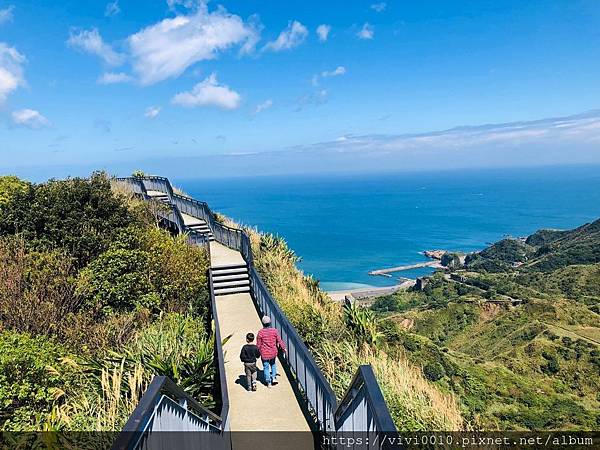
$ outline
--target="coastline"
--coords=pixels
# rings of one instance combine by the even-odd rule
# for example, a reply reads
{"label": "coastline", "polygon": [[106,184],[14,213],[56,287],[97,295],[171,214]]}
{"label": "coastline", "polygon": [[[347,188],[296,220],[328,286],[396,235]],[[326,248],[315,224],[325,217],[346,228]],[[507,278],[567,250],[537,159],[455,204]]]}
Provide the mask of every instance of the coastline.
{"label": "coastline", "polygon": [[347,299],[354,300],[361,302],[367,302],[378,297],[392,294],[400,290],[408,289],[416,284],[416,280],[412,279],[408,279],[399,284],[385,287],[378,287],[374,286],[365,288],[345,290],[328,291],[326,292],[332,301],[337,302],[342,302]]}

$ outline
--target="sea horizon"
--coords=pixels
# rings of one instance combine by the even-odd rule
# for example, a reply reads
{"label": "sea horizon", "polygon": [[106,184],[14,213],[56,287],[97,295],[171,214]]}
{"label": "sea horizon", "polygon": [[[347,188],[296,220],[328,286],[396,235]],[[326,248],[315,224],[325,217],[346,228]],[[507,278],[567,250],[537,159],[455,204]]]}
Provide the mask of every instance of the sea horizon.
{"label": "sea horizon", "polygon": [[428,261],[421,252],[434,249],[468,252],[478,251],[506,236],[526,236],[541,228],[573,228],[600,217],[600,172],[597,166],[547,166],[527,168],[433,171],[361,174],[270,176],[210,179],[174,179],[174,183],[196,198],[208,202],[211,207],[239,222],[283,237],[301,259],[300,268],[320,281],[321,287],[328,291],[357,289],[398,284],[398,276],[412,278],[431,273],[433,269],[423,268],[398,273],[392,278],[368,275],[369,271],[394,266]]}

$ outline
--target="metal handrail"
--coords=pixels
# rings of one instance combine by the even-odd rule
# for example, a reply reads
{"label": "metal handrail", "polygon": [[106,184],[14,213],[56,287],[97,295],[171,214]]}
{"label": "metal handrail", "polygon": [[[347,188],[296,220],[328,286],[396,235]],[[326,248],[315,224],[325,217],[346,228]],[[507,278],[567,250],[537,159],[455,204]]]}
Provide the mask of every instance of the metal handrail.
{"label": "metal handrail", "polygon": [[396,428],[371,366],[369,365],[361,365],[355,375],[348,389],[339,404],[335,414],[335,422],[337,431],[344,426],[341,421],[348,409],[356,399],[360,398],[362,392],[368,406],[370,415],[372,415],[378,428],[372,431],[381,432],[395,432]]}
{"label": "metal handrail", "polygon": [[218,317],[216,313],[216,303],[212,270],[209,268],[208,275],[209,289],[211,305],[211,309],[213,313],[213,320],[215,327],[215,358],[218,364],[217,369],[219,377],[219,383],[221,399],[221,412],[220,416],[223,421],[222,431],[229,431],[229,399],[227,385],[224,362],[224,355],[225,355],[222,344],[222,339]]}
{"label": "metal handrail", "polygon": [[[174,216],[175,220],[173,221],[177,227],[179,232],[182,233],[186,230],[185,224],[183,218],[179,209],[175,207],[174,200],[174,193],[171,184],[167,178],[155,176],[146,176],[142,177],[131,177],[135,180],[138,180],[145,186],[147,196],[147,191],[152,190],[162,192],[166,194]],[[150,186],[146,186],[147,182]]]}
{"label": "metal handrail", "polygon": [[218,221],[215,215],[209,207],[206,202],[202,202],[189,197],[178,194],[174,194],[173,198],[178,207],[183,207],[185,213],[195,212],[197,214],[190,214],[206,221],[209,227],[219,242],[240,252],[247,263],[251,264],[253,259],[250,240],[249,236],[242,230],[225,225]]}
{"label": "metal handrail", "polygon": [[123,429],[119,434],[112,446],[112,450],[128,450],[134,448],[146,430],[151,419],[162,397],[165,396],[175,401],[180,404],[185,403],[187,411],[190,411],[201,420],[207,423],[207,427],[216,431],[221,430],[223,421],[222,417],[218,416],[203,406],[183,390],[169,378],[164,376],[155,376],[143,395],[138,404],[126,423]]}
{"label": "metal handrail", "polygon": [[[171,213],[174,217],[174,221],[169,217],[163,217],[174,223],[180,233],[184,233],[186,229],[183,218],[178,208],[174,207],[174,193],[169,181],[169,180],[163,177],[151,176],[146,176],[142,177],[115,178],[115,181],[133,184],[135,193],[141,194],[144,200],[148,200],[150,197],[148,194],[148,190],[154,190],[164,192],[167,196],[171,209]],[[154,189],[148,189],[145,184],[145,181],[149,182]],[[136,192],[135,186],[140,190],[140,192]],[[164,190],[161,189],[162,186]]]}
{"label": "metal handrail", "polygon": [[[142,196],[144,200],[147,200],[148,198],[147,190],[141,180],[141,179],[135,177],[119,178],[118,177],[114,179],[115,181],[133,185],[133,192]],[[135,188],[137,188],[139,192],[137,192]]]}

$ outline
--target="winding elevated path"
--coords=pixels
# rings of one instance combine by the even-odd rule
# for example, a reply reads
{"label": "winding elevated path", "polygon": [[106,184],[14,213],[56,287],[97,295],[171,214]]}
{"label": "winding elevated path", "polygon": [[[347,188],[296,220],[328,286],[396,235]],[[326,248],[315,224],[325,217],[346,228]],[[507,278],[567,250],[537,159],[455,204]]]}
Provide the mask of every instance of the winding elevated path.
{"label": "winding elevated path", "polygon": [[[310,433],[315,430],[327,437],[338,432],[369,433],[396,430],[371,366],[360,366],[341,401],[337,400],[334,392],[300,336],[269,292],[254,265],[250,238],[244,231],[221,224],[206,203],[175,193],[168,179],[154,176],[115,178],[137,196],[162,202],[169,207],[157,209],[156,214],[162,225],[177,233],[185,233],[189,244],[203,246],[209,250],[211,267],[210,272],[211,301],[218,339],[216,345],[219,379],[223,402],[218,414],[198,402],[165,376],[155,376],[113,446],[114,450],[175,448],[162,438],[160,431],[198,431],[203,433],[178,434],[182,441],[176,448],[271,449],[305,449],[319,447],[314,440],[322,435]],[[256,392],[246,391],[244,369],[238,355],[248,332],[256,333],[262,326],[258,311],[267,313],[288,347],[289,355],[279,362],[278,384],[270,389],[261,383],[261,374]]]}
{"label": "winding elevated path", "polygon": [[[278,362],[278,384],[270,388],[259,382],[262,378],[260,373],[256,391],[247,391],[245,387],[245,374],[239,356],[241,347],[246,344],[245,337],[249,331],[256,335],[262,325],[252,299],[248,292],[225,295],[216,295],[215,300],[217,309],[215,313],[218,319],[222,337],[230,337],[223,348],[225,355],[225,369],[229,399],[230,431],[311,431],[281,362]],[[247,265],[241,253],[213,240],[210,244],[211,270],[217,270],[234,266]],[[181,214],[186,226],[204,225],[206,221],[188,214]],[[161,199],[165,197],[164,193],[157,191],[147,191],[150,197]],[[262,368],[259,361],[257,365],[260,372]]]}
{"label": "winding elevated path", "polygon": [[[269,435],[269,442],[267,448],[312,448],[312,438],[309,427],[287,376],[280,361],[278,361],[279,376],[277,385],[269,388],[260,382],[262,378],[260,373],[256,392],[246,391],[243,366],[239,359],[240,348],[245,344],[245,337],[248,332],[252,332],[256,335],[262,325],[249,293],[237,293],[216,296],[216,313],[223,338],[232,335],[223,347],[225,354],[225,369],[229,400],[230,427],[232,432],[247,431],[304,431],[308,433]],[[245,263],[240,253],[216,242],[210,242],[211,269]],[[238,433],[232,433],[232,448],[250,448],[255,444],[255,448],[265,448],[264,436]],[[257,365],[260,372],[261,366],[260,361]]]}
{"label": "winding elevated path", "polygon": [[[249,292],[216,296],[217,315],[223,338],[232,335],[223,348],[226,354],[225,367],[230,406],[230,425],[232,431],[311,431],[300,407],[288,378],[282,367],[281,360],[278,364],[279,368],[278,385],[268,388],[259,381],[256,392],[246,391],[243,365],[239,359],[240,348],[245,344],[245,337],[248,332],[252,332],[256,335],[262,325]],[[210,242],[211,268],[245,263],[240,253],[216,242]],[[257,365],[260,371],[261,367],[260,361]]]}

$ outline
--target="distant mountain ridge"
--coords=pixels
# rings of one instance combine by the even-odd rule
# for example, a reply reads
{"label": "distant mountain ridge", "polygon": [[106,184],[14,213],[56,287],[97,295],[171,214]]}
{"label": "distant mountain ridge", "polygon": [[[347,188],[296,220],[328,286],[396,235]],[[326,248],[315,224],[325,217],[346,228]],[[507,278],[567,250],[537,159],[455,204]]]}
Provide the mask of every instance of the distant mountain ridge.
{"label": "distant mountain ridge", "polygon": [[584,264],[594,264],[600,262],[600,219],[571,230],[559,230],[541,229],[524,239],[504,239],[477,253],[468,256],[466,260],[466,267],[473,270],[483,270],[489,272],[503,272],[517,267],[521,270],[529,270],[547,272],[571,265]]}

